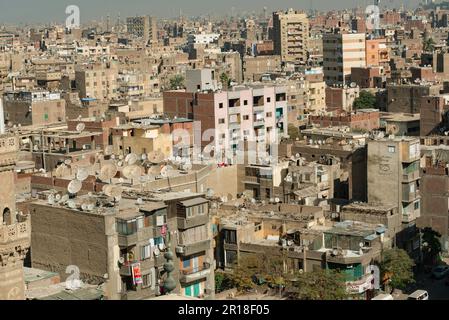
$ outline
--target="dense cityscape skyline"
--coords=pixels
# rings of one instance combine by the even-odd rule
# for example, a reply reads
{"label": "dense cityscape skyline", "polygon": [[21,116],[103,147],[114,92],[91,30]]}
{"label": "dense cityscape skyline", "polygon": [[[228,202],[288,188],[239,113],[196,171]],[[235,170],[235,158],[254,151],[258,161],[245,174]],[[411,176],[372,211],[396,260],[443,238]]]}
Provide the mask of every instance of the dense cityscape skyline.
{"label": "dense cityscape skyline", "polygon": [[[5,23],[11,24],[60,22],[65,20],[65,8],[70,5],[79,5],[81,12],[81,18],[83,22],[104,18],[108,15],[114,20],[119,13],[123,17],[144,13],[161,17],[178,17],[181,9],[184,16],[211,15],[231,15],[233,6],[236,14],[247,12],[260,12],[265,5],[269,12],[290,7],[302,10],[326,10],[350,8],[372,4],[372,0],[344,0],[330,3],[326,0],[301,0],[297,1],[291,0],[282,0],[274,2],[269,0],[247,1],[230,0],[225,2],[214,0],[210,1],[200,0],[183,1],[179,0],[171,0],[165,3],[157,1],[132,0],[131,5],[127,2],[116,0],[107,1],[101,0],[88,1],[84,0],[57,1],[45,0],[36,1],[28,0],[18,0],[11,3],[7,0],[0,0],[0,24]],[[403,4],[406,8],[412,8],[421,2],[417,0],[408,0],[402,1],[390,0],[382,2],[382,5],[389,7],[398,7]]]}

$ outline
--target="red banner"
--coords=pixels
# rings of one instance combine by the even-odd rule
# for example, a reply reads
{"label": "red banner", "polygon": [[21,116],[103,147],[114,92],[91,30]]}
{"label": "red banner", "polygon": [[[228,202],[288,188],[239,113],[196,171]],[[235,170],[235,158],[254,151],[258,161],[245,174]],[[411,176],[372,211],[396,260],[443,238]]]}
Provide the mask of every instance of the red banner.
{"label": "red banner", "polygon": [[134,264],[131,266],[132,270],[133,281],[134,285],[141,284],[143,283],[140,266],[140,263],[136,263],[138,264]]}

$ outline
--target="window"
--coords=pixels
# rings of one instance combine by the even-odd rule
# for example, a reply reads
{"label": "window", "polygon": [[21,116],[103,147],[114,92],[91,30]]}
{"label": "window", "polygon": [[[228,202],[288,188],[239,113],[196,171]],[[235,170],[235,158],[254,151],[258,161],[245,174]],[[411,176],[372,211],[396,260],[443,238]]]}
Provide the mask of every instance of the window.
{"label": "window", "polygon": [[183,268],[186,269],[190,267],[190,259],[187,259],[183,260]]}
{"label": "window", "polygon": [[420,202],[418,201],[414,203],[414,209],[417,210],[420,208]]}
{"label": "window", "polygon": [[244,104],[245,106],[248,105],[248,100],[244,100]]}
{"label": "window", "polygon": [[219,109],[222,109],[223,107],[223,103],[219,103]]}
{"label": "window", "polygon": [[142,288],[146,288],[151,286],[151,274],[144,274],[146,275],[142,275],[142,279],[143,283],[142,284]]}
{"label": "window", "polygon": [[249,115],[243,115],[243,120],[249,120]]}
{"label": "window", "polygon": [[225,123],[225,119],[223,118],[222,118],[218,120],[219,124],[224,124]]}
{"label": "window", "polygon": [[267,97],[267,103],[270,103],[271,101],[271,97]]}
{"label": "window", "polygon": [[224,230],[225,240],[226,243],[233,244],[237,244],[236,233],[236,231],[234,230]]}
{"label": "window", "polygon": [[141,260],[143,260],[151,258],[151,245],[149,244],[147,245],[141,246]]}
{"label": "window", "polygon": [[186,208],[186,217],[189,218],[193,217],[194,214],[193,213],[192,207],[188,207],[190,208]]}
{"label": "window", "polygon": [[391,153],[395,153],[395,147],[393,146],[388,146],[388,152]]}
{"label": "window", "polygon": [[267,112],[266,115],[267,119],[268,118],[272,117],[272,112]]}

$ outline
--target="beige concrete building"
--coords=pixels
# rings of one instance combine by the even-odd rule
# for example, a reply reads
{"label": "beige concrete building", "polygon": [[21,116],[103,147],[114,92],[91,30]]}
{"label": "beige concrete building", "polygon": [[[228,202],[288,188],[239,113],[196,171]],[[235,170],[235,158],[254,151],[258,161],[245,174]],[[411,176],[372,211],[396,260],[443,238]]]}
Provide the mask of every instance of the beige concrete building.
{"label": "beige concrete building", "polygon": [[307,60],[307,52],[309,33],[309,21],[306,14],[290,9],[285,12],[273,12],[273,33],[274,51],[275,55],[280,55],[282,62],[292,62],[304,65]]}
{"label": "beige concrete building", "polygon": [[46,125],[64,122],[66,119],[66,101],[62,99],[60,93],[45,91],[34,90],[32,91],[8,92],[5,97],[4,109],[6,122],[17,125]]}
{"label": "beige concrete building", "polygon": [[350,83],[351,68],[358,67],[366,67],[365,48],[365,33],[345,33],[335,32],[333,33],[325,33],[323,36],[323,63],[324,79],[328,85],[336,84],[345,85]]}
{"label": "beige concrete building", "polygon": [[420,155],[420,142],[418,138],[407,137],[403,138],[395,138],[392,136],[389,138],[368,141],[368,202],[399,206],[399,212],[402,216],[403,223],[409,223],[416,220],[420,215],[420,202],[419,183],[420,175],[419,171]]}
{"label": "beige concrete building", "polygon": [[146,44],[150,43],[155,44],[158,42],[158,35],[157,20],[155,17],[145,16],[137,16],[135,17],[130,17],[126,19],[127,30],[129,34],[141,38],[143,38]]}
{"label": "beige concrete building", "polygon": [[118,97],[118,84],[117,80],[118,76],[118,68],[116,64],[107,62],[109,63],[97,63],[78,66],[75,75],[76,88],[78,91],[81,99],[95,99],[101,101],[111,100]]}

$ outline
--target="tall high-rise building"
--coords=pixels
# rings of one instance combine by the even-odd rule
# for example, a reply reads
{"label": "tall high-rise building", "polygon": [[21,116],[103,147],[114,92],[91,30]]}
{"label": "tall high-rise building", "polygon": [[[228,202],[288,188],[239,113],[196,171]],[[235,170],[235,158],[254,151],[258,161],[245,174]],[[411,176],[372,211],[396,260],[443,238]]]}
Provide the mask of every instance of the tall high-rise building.
{"label": "tall high-rise building", "polygon": [[157,19],[155,17],[145,16],[137,16],[135,17],[129,17],[126,19],[127,29],[128,33],[137,37],[143,38],[146,43],[157,43],[158,39]]}
{"label": "tall high-rise building", "polygon": [[373,203],[397,205],[402,216],[402,220],[404,224],[408,224],[416,220],[420,215],[420,203],[419,182],[420,176],[419,172],[420,168],[420,142],[418,138],[410,137],[393,137],[368,141],[368,202]]}
{"label": "tall high-rise building", "polygon": [[305,63],[307,60],[307,49],[309,34],[309,21],[306,14],[289,9],[287,12],[273,12],[273,33],[274,51],[275,55],[280,55],[283,62]]}
{"label": "tall high-rise building", "polygon": [[333,33],[327,33],[323,35],[323,66],[324,78],[327,84],[331,85],[337,84],[344,85],[349,83],[351,75],[351,68],[356,67],[366,67],[365,46],[365,33],[342,33],[338,31]]}

